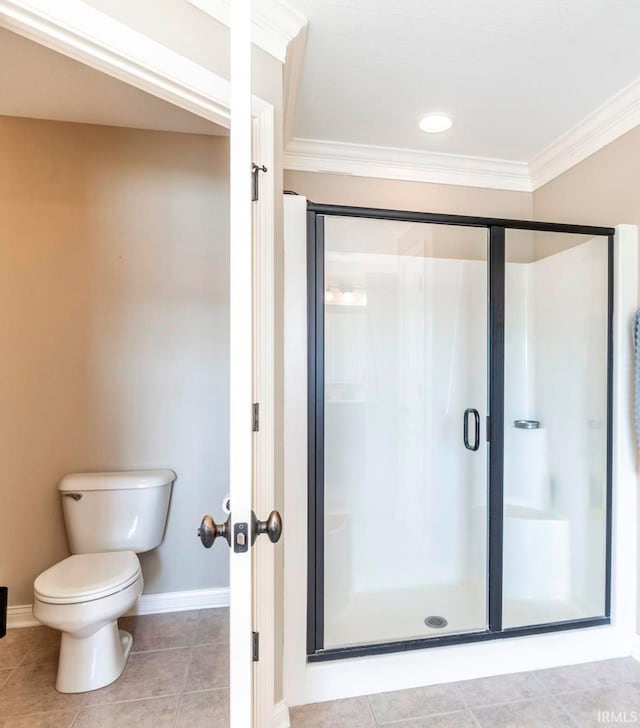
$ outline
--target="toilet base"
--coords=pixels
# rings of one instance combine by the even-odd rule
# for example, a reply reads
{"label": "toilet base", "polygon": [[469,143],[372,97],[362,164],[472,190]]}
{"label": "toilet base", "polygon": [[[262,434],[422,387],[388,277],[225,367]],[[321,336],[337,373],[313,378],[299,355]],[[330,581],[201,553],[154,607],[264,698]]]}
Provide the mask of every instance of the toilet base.
{"label": "toilet base", "polygon": [[133,639],[129,633],[118,629],[117,621],[112,621],[88,637],[77,637],[66,632],[62,633],[56,685],[56,691],[63,693],[79,693],[98,689],[106,686],[113,682],[122,674],[132,647]]}

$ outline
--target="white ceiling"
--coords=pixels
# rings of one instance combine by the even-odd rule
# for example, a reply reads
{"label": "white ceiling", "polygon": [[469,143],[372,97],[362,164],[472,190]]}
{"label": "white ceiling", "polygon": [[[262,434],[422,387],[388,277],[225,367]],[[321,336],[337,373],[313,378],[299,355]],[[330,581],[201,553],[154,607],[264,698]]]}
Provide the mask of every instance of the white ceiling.
{"label": "white ceiling", "polygon": [[0,115],[74,122],[211,135],[228,134],[226,130],[210,121],[204,119],[11,32],[0,27]]}
{"label": "white ceiling", "polygon": [[[640,0],[290,0],[309,20],[307,50],[297,101],[294,137],[393,147],[527,162],[640,75]],[[433,111],[449,113],[455,122],[451,130],[439,135],[426,135],[416,127],[421,114]]]}

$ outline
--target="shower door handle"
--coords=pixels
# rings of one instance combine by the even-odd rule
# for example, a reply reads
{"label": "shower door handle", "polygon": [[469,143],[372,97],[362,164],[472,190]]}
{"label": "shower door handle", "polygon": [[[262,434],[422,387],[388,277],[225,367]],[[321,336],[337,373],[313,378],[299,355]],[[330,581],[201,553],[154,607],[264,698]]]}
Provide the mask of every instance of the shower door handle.
{"label": "shower door handle", "polygon": [[[463,422],[463,438],[465,447],[469,450],[476,451],[479,449],[480,441],[480,419],[479,412],[473,408],[467,408],[464,413]],[[474,421],[474,441],[472,445],[469,441],[469,415],[473,413]]]}

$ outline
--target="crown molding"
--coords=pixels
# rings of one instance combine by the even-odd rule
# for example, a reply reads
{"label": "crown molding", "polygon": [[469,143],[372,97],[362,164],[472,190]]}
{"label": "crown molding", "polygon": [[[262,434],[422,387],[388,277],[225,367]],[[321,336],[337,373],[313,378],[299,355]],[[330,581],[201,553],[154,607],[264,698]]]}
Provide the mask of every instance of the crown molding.
{"label": "crown molding", "polygon": [[230,85],[227,80],[184,57],[79,0],[68,0],[52,3],[48,0],[0,0],[0,26],[162,99],[228,128],[230,123]]}
{"label": "crown molding", "polygon": [[289,170],[341,174],[390,179],[531,192],[531,182],[527,164],[522,162],[386,147],[294,138],[287,146],[284,158],[284,167]]}
{"label": "crown molding", "polygon": [[292,38],[288,45],[283,78],[283,137],[285,145],[292,139],[298,90],[303,68],[306,49],[307,33],[308,27],[306,22],[298,31],[296,36]]}
{"label": "crown molding", "polygon": [[[307,24],[307,19],[299,12],[282,0],[252,0],[252,42],[282,63],[286,61],[288,45],[301,31]],[[227,27],[230,27],[230,4],[232,0],[188,0],[189,3]]]}
{"label": "crown molding", "polygon": [[386,147],[294,138],[287,146],[284,162],[285,169],[436,183],[533,192],[586,159],[640,124],[640,77],[607,101],[527,162],[504,160]]}
{"label": "crown molding", "polygon": [[578,124],[563,134],[558,139],[528,162],[533,190],[537,189],[601,149],[635,127],[640,124],[640,79],[637,79],[590,114]]}

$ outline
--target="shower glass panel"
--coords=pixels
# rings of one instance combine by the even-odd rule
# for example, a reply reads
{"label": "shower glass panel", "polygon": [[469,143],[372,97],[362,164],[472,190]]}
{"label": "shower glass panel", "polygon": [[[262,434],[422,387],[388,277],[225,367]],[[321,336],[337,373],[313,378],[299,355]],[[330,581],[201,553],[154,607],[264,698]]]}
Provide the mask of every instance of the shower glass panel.
{"label": "shower glass panel", "polygon": [[607,465],[608,297],[608,238],[534,231],[506,230],[505,342],[503,628],[508,628],[596,617],[606,614]]}
{"label": "shower glass panel", "polygon": [[487,630],[487,449],[485,435],[487,408],[487,257],[488,233],[487,228],[323,215],[318,269],[324,294],[319,321],[323,329],[323,390],[316,393],[324,407],[323,508],[323,629],[324,649]]}

